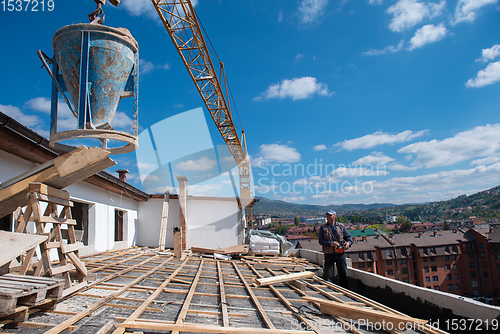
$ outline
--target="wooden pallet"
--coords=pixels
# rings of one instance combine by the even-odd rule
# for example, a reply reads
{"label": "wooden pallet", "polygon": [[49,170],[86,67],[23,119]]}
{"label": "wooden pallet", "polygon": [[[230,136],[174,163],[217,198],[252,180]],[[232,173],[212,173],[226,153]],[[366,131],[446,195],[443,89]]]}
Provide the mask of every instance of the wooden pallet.
{"label": "wooden pallet", "polygon": [[56,300],[61,298],[63,293],[65,283],[64,279],[60,279],[28,276],[13,274],[6,274],[0,277],[0,317],[6,316],[17,312],[18,308],[22,306],[36,306],[45,303],[47,299]]}

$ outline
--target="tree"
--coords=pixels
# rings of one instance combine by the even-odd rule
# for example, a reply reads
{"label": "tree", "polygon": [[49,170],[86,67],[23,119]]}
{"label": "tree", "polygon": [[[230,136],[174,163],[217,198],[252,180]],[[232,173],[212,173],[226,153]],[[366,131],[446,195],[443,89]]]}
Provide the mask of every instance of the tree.
{"label": "tree", "polygon": [[450,230],[450,226],[448,222],[449,221],[445,221],[443,228],[443,230]]}
{"label": "tree", "polygon": [[349,222],[347,218],[343,216],[337,216],[336,219],[336,221],[344,224],[348,224]]}
{"label": "tree", "polygon": [[300,220],[298,216],[295,216],[294,218],[294,222],[295,226],[299,226]]}
{"label": "tree", "polygon": [[275,232],[276,234],[285,235],[289,228],[289,226],[277,225],[275,228]]}
{"label": "tree", "polygon": [[410,221],[402,215],[401,215],[396,218],[396,224],[400,225],[400,231],[404,231],[410,229],[411,229],[412,225],[411,221]]}

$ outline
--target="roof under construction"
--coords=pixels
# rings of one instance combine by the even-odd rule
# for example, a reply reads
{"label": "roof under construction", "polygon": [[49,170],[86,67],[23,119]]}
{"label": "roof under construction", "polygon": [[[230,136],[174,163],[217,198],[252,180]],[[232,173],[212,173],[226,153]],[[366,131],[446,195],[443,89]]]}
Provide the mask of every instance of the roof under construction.
{"label": "roof under construction", "polygon": [[[421,320],[408,317],[383,305],[326,281],[313,274],[320,268],[304,259],[293,257],[261,257],[245,256],[227,260],[220,260],[197,253],[187,252],[177,259],[170,251],[160,252],[156,249],[134,247],[123,250],[102,253],[81,259],[88,270],[88,277],[92,279],[88,286],[54,303],[49,300],[29,309],[29,319],[16,323],[11,320],[2,320],[2,333],[78,333],[173,332],[236,333],[299,333],[344,332],[363,333],[380,331],[379,325],[392,323],[395,329],[400,323],[423,324]],[[306,278],[284,282],[279,279],[290,274]],[[436,329],[425,328],[425,333],[439,333]]]}

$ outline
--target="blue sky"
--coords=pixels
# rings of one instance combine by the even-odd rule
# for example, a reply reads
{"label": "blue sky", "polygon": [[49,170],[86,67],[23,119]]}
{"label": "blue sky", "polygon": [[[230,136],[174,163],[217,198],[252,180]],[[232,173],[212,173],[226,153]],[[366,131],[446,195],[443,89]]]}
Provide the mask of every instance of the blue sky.
{"label": "blue sky", "polygon": [[[500,184],[500,4],[498,0],[398,1],[379,0],[357,1],[305,0],[257,1],[197,0],[195,9],[225,68],[238,113],[233,109],[235,124],[245,130],[253,171],[254,195],[300,203],[327,204],[387,202],[394,203],[418,203],[452,198],[464,193],[471,194]],[[180,145],[193,136],[200,142],[198,149],[169,161],[174,175],[190,174],[189,193],[196,195],[230,196],[235,193],[226,171],[232,169],[237,183],[237,170],[221,165],[229,160],[222,141],[150,0],[122,0],[120,7],[104,6],[107,26],[128,28],[140,45],[139,123],[141,132],[166,119],[202,107],[205,116],[208,132],[189,125],[184,129],[164,127],[155,143],[166,148]],[[0,110],[43,135],[48,137],[51,83],[35,52],[39,49],[52,56],[52,35],[62,26],[87,21],[87,14],[96,8],[93,1],[55,1],[53,11],[0,11],[1,53]],[[124,167],[130,170],[128,182],[146,191],[159,192],[176,185],[171,175],[163,181],[153,163],[144,155],[146,144],[136,153],[112,156],[120,164],[109,171]],[[131,131],[131,101],[123,99],[112,123],[119,130]],[[66,129],[74,128],[75,120],[62,103],[59,127]]]}

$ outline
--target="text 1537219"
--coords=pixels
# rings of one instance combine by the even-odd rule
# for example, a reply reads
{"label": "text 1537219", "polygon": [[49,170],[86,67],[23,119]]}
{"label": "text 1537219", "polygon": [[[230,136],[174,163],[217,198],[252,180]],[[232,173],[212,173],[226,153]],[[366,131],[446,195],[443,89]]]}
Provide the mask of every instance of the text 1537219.
{"label": "text 1537219", "polygon": [[18,12],[25,11],[23,12],[53,11],[55,5],[54,0],[1,0],[0,2],[2,11],[13,12]]}

